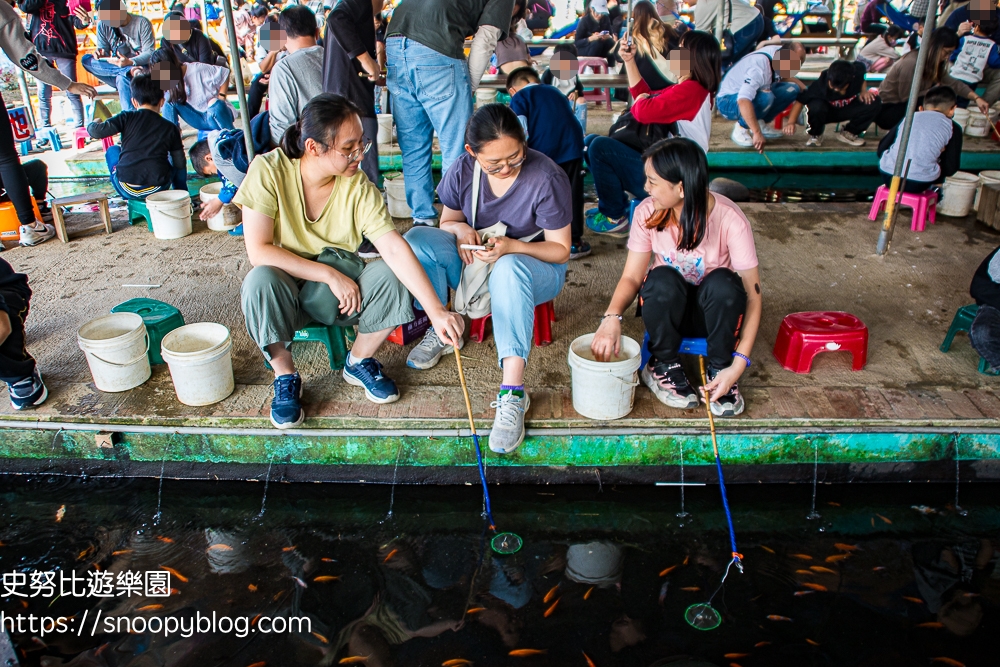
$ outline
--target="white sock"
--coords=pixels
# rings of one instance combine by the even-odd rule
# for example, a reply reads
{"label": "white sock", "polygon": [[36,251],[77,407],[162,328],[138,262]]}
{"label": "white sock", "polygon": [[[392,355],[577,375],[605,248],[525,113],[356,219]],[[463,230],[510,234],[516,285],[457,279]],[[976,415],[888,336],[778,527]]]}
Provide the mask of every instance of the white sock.
{"label": "white sock", "polygon": [[364,359],[353,356],[353,352],[349,352],[347,360],[347,364],[352,366],[359,363]]}

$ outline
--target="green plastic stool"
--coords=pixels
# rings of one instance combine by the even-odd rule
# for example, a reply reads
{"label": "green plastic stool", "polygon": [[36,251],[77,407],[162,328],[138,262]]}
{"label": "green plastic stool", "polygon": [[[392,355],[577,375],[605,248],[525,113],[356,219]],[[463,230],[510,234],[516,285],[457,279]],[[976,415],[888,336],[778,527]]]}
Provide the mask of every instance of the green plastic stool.
{"label": "green plastic stool", "polygon": [[136,298],[117,305],[110,312],[115,313],[127,312],[137,314],[142,317],[149,337],[149,348],[148,355],[151,364],[161,364],[165,363],[161,355],[161,343],[164,336],[168,333],[186,324],[182,315],[178,309],[171,305],[160,301],[146,298]]}
{"label": "green plastic stool", "polygon": [[148,231],[152,233],[153,229],[149,212],[145,201],[129,199],[127,202],[129,220],[129,224],[133,225],[142,220],[145,219]]}
{"label": "green plastic stool", "polygon": [[293,341],[298,342],[321,342],[327,349],[331,369],[340,370],[344,368],[348,354],[347,341],[355,341],[356,335],[354,327],[329,326],[314,321],[302,329],[296,332]]}
{"label": "green plastic stool", "polygon": [[[947,353],[949,350],[955,336],[958,332],[964,332],[968,333],[975,318],[978,312],[978,305],[974,304],[969,304],[958,309],[955,315],[944,340],[940,347],[941,351]],[[1000,371],[991,371],[985,359],[980,357],[978,369],[979,373],[993,376],[1000,375]]]}

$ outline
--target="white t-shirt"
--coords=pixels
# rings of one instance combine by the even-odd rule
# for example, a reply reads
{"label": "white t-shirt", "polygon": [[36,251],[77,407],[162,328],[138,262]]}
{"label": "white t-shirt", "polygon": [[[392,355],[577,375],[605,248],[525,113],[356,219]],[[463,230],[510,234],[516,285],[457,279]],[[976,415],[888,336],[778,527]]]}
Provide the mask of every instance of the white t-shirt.
{"label": "white t-shirt", "polygon": [[[954,126],[952,119],[937,111],[920,111],[914,114],[910,138],[904,160],[904,169],[906,160],[911,160],[907,180],[930,183],[936,181],[942,172],[939,163],[940,155],[951,139]],[[902,132],[899,132],[894,143],[880,158],[879,167],[882,172],[892,174],[894,169]]]}
{"label": "white t-shirt", "polygon": [[709,146],[711,131],[712,112],[711,97],[709,94],[705,98],[697,114],[693,120],[680,120],[676,121],[678,136],[690,139],[702,147],[706,154],[709,150]]}
{"label": "white t-shirt", "polygon": [[765,47],[744,56],[727,72],[720,85],[717,97],[723,97],[736,94],[739,99],[753,100],[759,91],[768,91],[777,77],[772,67],[772,57],[782,46],[776,45]]}
{"label": "white t-shirt", "polygon": [[730,30],[734,33],[750,24],[756,17],[762,15],[759,11],[744,0],[700,0],[695,6],[694,18],[697,29],[715,34],[715,26],[720,14],[724,23],[730,19],[730,1],[732,6]]}
{"label": "white t-shirt", "polygon": [[961,49],[955,61],[951,66],[950,72],[953,77],[969,84],[978,84],[983,78],[989,59],[991,51],[997,47],[996,43],[988,38],[972,35],[968,35],[963,38]]}
{"label": "white t-shirt", "polygon": [[184,79],[187,104],[199,112],[205,112],[216,101],[223,82],[228,81],[230,73],[228,68],[197,62],[186,63],[186,70]]}

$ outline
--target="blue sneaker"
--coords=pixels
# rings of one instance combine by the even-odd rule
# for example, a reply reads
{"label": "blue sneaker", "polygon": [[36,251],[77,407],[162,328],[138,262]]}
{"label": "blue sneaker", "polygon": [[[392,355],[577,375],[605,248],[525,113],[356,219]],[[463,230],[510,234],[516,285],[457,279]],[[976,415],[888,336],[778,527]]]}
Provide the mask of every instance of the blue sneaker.
{"label": "blue sneaker", "polygon": [[42,404],[47,398],[48,394],[47,389],[42,380],[40,372],[36,369],[32,375],[15,383],[7,383],[12,407],[18,410],[22,410],[32,408]]}
{"label": "blue sneaker", "polygon": [[270,421],[277,428],[282,429],[293,428],[302,424],[305,418],[305,413],[301,406],[302,382],[300,375],[296,373],[289,375],[283,375],[276,377],[273,384],[274,390],[274,397],[271,404]]}
{"label": "blue sneaker", "polygon": [[613,219],[609,218],[595,208],[588,211],[586,215],[586,224],[589,229],[597,233],[618,237],[627,237],[629,234],[629,220],[627,215],[617,219]]}
{"label": "blue sneaker", "polygon": [[362,360],[355,364],[346,364],[343,371],[343,377],[348,384],[364,388],[366,397],[372,402],[380,404],[392,403],[398,400],[399,393],[394,381],[384,376],[382,372],[382,365],[375,359],[371,357]]}
{"label": "blue sneaker", "polygon": [[229,236],[240,237],[244,236],[243,225],[241,222],[240,224],[228,232]]}

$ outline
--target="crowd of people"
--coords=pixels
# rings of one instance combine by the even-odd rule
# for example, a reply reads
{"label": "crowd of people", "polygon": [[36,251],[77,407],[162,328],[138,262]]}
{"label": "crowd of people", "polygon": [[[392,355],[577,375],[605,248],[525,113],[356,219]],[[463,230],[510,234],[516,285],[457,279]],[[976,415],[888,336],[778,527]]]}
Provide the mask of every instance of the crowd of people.
{"label": "crowd of people", "polygon": [[[535,307],[555,299],[564,286],[568,262],[591,253],[585,232],[627,237],[628,256],[613,298],[600,319],[591,352],[607,361],[620,352],[621,325],[634,300],[648,334],[649,359],[640,379],[666,406],[689,410],[705,399],[716,416],[736,416],[745,408],[737,383],[749,365],[763,307],[752,227],[734,202],[709,190],[708,159],[713,111],[734,122],[732,142],[758,150],[806,125],[806,147],[821,146],[827,124],[841,123],[836,139],[860,147],[872,122],[890,131],[879,144],[880,166],[888,179],[900,150],[898,133],[920,48],[928,51],[913,140],[905,150],[915,165],[906,188],[923,191],[957,170],[962,134],[951,121],[956,106],[971,102],[988,111],[1000,58],[994,41],[996,10],[926,36],[914,21],[878,30],[880,16],[866,10],[873,33],[857,61],[836,60],[808,87],[795,77],[808,53],[799,41],[768,39],[762,14],[744,0],[698,0],[692,25],[679,20],[672,2],[638,0],[626,25],[605,0],[586,0],[573,43],[558,47],[542,72],[521,35],[530,13],[524,0],[404,0],[385,23],[380,0],[342,0],[319,17],[308,4],[292,4],[275,13],[266,6],[241,4],[236,8],[237,50],[232,59],[258,62],[247,103],[255,157],[251,162],[227,96],[233,65],[181,5],[165,18],[158,46],[148,19],[130,14],[120,0],[103,0],[97,10],[98,53],[82,64],[121,95],[122,113],[87,126],[93,138],[121,135],[120,144],[106,153],[113,187],[124,199],[141,199],[162,189],[186,187],[187,172],[178,119],[207,135],[190,148],[190,161],[200,176],[218,175],[224,183],[221,199],[200,211],[205,219],[229,201],[241,207],[247,255],[253,268],[244,280],[240,295],[248,332],[275,373],[271,423],[282,429],[303,423],[302,381],[289,350],[295,332],[310,322],[359,327],[342,376],[375,403],[395,402],[400,392],[375,355],[394,327],[413,321],[415,307],[427,315],[432,325],[407,357],[407,366],[424,371],[463,346],[464,318],[491,313],[502,375],[490,447],[506,454],[521,445],[530,397],[524,382],[531,346]],[[604,58],[627,75],[630,104],[605,137],[586,133],[586,106],[576,68],[577,56]],[[12,31],[18,15],[0,2],[0,17],[10,25],[0,46],[24,69],[73,96],[76,123],[84,120],[78,97],[95,91],[59,73],[71,53],[36,31],[33,45]],[[401,152],[412,229],[398,233],[379,189],[376,113],[386,88]],[[22,221],[22,244],[40,243],[52,227],[36,219],[10,134],[0,145],[0,174]],[[682,337],[707,338],[708,382],[703,395],[686,376],[678,356]],[[8,381],[15,407],[30,407],[44,401],[44,385],[36,370]],[[491,61],[505,81],[509,104],[472,104]],[[583,178],[588,169],[595,183],[599,205],[584,215]],[[870,90],[865,73],[888,69],[880,90]],[[436,136],[443,176],[436,186],[431,166]],[[918,38],[905,56],[895,49],[910,30]],[[720,15],[728,28],[721,44],[710,30]],[[65,20],[83,24],[91,17],[79,9]],[[789,116],[780,132],[769,125],[782,112]],[[59,3],[66,0],[22,0],[23,4]]]}

